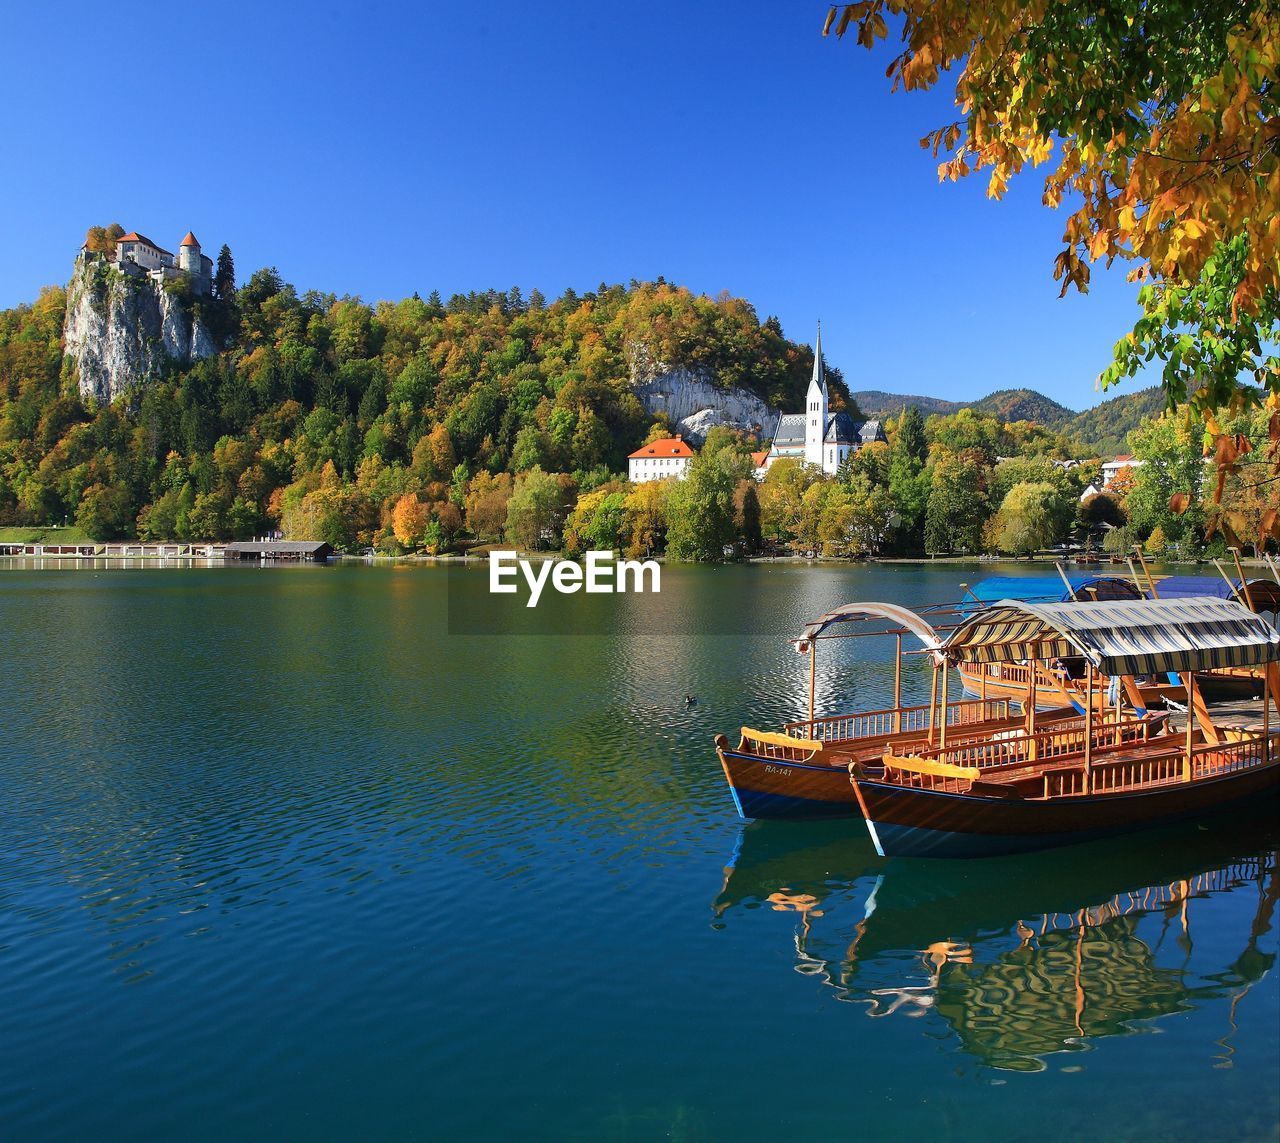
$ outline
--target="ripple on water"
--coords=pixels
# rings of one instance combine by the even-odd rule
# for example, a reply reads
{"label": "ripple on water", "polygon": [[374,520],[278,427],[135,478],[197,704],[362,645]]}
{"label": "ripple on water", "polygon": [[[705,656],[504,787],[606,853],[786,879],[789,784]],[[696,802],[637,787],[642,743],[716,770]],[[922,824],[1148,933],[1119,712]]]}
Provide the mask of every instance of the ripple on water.
{"label": "ripple on water", "polygon": [[[804,1126],[815,1137],[845,1136],[858,1126],[939,1133],[950,1129],[916,1095],[966,1107],[975,1130],[1036,1113],[1044,1086],[986,1112],[965,1093],[992,1088],[963,1069],[985,1051],[1041,1058],[1029,1045],[998,1041],[999,1013],[1028,998],[1056,1021],[1064,991],[1059,958],[1076,930],[1021,946],[1016,923],[1106,903],[1106,860],[1091,864],[1083,886],[1056,882],[1052,866],[989,886],[886,869],[856,828],[739,829],[711,744],[713,734],[801,717],[807,702],[807,661],[785,643],[806,619],[850,597],[943,598],[954,569],[908,579],[881,569],[671,569],[670,624],[656,635],[627,617],[618,636],[448,637],[438,575],[346,568],[0,575],[0,644],[11,723],[0,745],[0,1094],[11,1130],[24,1135],[142,1132],[217,1135],[323,1124],[333,1134],[643,1136],[681,1129],[734,1136],[785,1135],[794,1110],[761,1118],[762,1097],[744,1098],[743,1046],[763,1051],[773,1092],[804,1092]],[[1262,974],[1240,1001],[1236,1067],[1202,1078],[1206,1026],[1228,1012],[1234,992],[1217,977],[1276,954],[1272,929],[1245,956],[1225,937],[1257,913],[1250,878],[1190,902],[1214,910],[1195,932],[1195,977],[1170,967],[1180,945],[1157,934],[1171,907],[1091,920],[1085,950],[1129,964],[1151,951],[1150,971],[1114,994],[1185,999],[1185,1025],[1125,1009],[1126,1021],[1155,1020],[1172,1050],[1153,1071],[1122,1034],[1090,1025],[1088,1070],[1065,1075],[1083,1106],[1118,1115],[1108,1082],[1138,1073],[1170,1126],[1197,1122],[1179,1092],[1207,1092],[1223,1115],[1246,1104],[1267,1117],[1276,1037],[1248,1022],[1275,1000],[1275,975]],[[891,650],[870,642],[832,648],[818,687],[819,710],[888,703]],[[908,671],[907,695],[927,698],[927,678]],[[813,1059],[842,1083],[814,1085]],[[1042,881],[1053,897],[1019,896]],[[1171,872],[1202,876],[1212,861]]]}

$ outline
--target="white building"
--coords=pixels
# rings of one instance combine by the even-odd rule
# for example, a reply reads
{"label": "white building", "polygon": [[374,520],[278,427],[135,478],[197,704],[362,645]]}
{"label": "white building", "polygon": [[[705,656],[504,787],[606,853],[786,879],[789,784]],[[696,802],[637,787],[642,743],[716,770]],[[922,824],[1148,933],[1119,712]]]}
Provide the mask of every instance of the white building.
{"label": "white building", "polygon": [[[119,237],[112,267],[121,272],[147,276],[158,283],[185,277],[190,281],[195,293],[208,293],[212,289],[213,261],[202,253],[200,245],[193,233],[189,231],[182,240],[177,257],[139,232],[134,231]],[[80,257],[86,259],[94,256],[86,244],[81,248]]]}
{"label": "white building", "polygon": [[645,445],[628,456],[628,477],[632,484],[673,477],[681,479],[685,476],[695,454],[692,448],[679,436],[655,441]]}
{"label": "white building", "polygon": [[1101,467],[1102,481],[1102,489],[1107,490],[1122,472],[1143,466],[1146,462],[1127,454],[1118,456],[1112,460],[1104,463]]}
{"label": "white building", "polygon": [[757,467],[757,476],[761,478],[775,460],[785,458],[797,458],[827,474],[835,474],[849,455],[870,442],[887,440],[878,420],[857,422],[846,412],[831,414],[821,348],[820,324],[815,347],[815,360],[806,398],[806,411],[800,414],[783,414],[779,418],[768,453]]}

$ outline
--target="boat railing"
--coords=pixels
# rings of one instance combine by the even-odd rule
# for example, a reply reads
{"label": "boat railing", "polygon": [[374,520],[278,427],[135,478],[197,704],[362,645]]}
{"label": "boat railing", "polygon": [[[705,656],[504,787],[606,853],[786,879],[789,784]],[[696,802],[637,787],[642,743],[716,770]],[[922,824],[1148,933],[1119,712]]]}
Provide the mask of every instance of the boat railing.
{"label": "boat railing", "polygon": [[[1015,727],[1002,731],[993,731],[980,737],[940,745],[923,745],[910,751],[909,757],[941,763],[951,767],[974,767],[980,772],[1030,763],[1042,763],[1084,755],[1086,734],[1091,734],[1093,750],[1102,751],[1149,740],[1153,727],[1161,724],[1149,718],[1129,718],[1118,721],[1093,720],[1087,731],[1082,717],[1064,723],[1056,722],[1052,727],[1028,733]],[[885,755],[885,766],[893,767],[893,758],[891,752]]]}
{"label": "boat railing", "polygon": [[1167,784],[1180,780],[1184,773],[1184,749],[1173,745],[1167,753],[1110,762],[1104,760],[1094,764],[1088,773],[1080,766],[1046,771],[1044,775],[1043,797],[1050,798],[1112,792]]}
{"label": "boat railing", "polygon": [[[1018,685],[1023,688],[1029,688],[1033,668],[1025,664],[1010,662],[967,665],[961,670],[972,678],[980,678],[984,675],[990,680]],[[1039,664],[1034,670],[1038,685],[1053,684],[1063,685],[1071,681],[1066,671],[1061,669],[1047,670]]]}
{"label": "boat railing", "polygon": [[1259,767],[1280,756],[1280,735],[1257,733],[1233,742],[1216,744],[1208,743],[1193,748],[1191,772],[1192,779],[1222,775]]}
{"label": "boat railing", "polygon": [[[938,708],[927,704],[829,716],[784,724],[784,730],[793,737],[818,740],[827,743],[884,737],[899,734],[924,733],[931,728],[931,715],[937,720]],[[965,700],[947,706],[947,723],[948,727],[972,725],[1011,717],[1011,700],[1001,698]]]}

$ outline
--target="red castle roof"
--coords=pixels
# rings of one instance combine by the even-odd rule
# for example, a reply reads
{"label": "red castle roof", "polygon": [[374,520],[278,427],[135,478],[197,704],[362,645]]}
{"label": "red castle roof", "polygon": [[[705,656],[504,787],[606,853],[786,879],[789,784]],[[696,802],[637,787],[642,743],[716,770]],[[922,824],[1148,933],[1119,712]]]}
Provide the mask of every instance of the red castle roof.
{"label": "red castle roof", "polygon": [[135,242],[146,245],[162,253],[169,253],[144,235],[134,231],[124,235],[117,239],[117,243],[120,244],[131,242]]}
{"label": "red castle roof", "polygon": [[199,248],[200,244],[192,232],[188,231],[180,244],[180,247],[184,247],[193,246]]}

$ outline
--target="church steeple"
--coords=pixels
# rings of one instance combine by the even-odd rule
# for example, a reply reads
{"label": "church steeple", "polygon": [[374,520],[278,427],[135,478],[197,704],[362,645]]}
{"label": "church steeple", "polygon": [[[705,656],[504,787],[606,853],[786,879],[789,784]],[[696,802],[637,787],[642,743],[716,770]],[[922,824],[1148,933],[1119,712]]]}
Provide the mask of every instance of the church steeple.
{"label": "church steeple", "polygon": [[817,328],[814,362],[811,381],[811,385],[820,389],[825,400],[827,393],[821,343],[821,324],[819,320]]}
{"label": "church steeple", "polygon": [[812,375],[806,397],[805,430],[805,463],[823,468],[823,444],[825,439],[828,420],[828,395],[823,364],[821,342],[821,328],[819,323],[814,353],[815,357]]}

